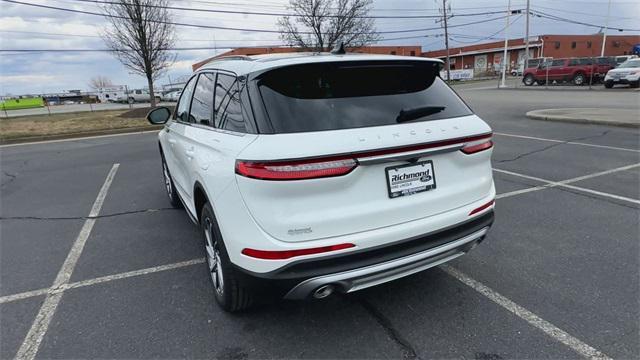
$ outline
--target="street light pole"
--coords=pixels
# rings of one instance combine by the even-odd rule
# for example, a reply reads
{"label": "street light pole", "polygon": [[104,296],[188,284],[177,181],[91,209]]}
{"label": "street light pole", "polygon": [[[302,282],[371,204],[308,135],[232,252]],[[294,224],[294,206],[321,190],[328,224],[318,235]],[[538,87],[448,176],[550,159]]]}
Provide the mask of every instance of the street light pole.
{"label": "street light pole", "polygon": [[529,53],[529,30],[530,0],[527,0],[526,5],[526,18],[525,39],[525,51],[523,69],[525,69],[528,67]]}
{"label": "street light pole", "polygon": [[510,6],[511,0],[509,0],[508,3],[507,15],[506,20],[506,24],[504,34],[505,38],[504,43],[504,49],[502,63],[503,63],[502,70],[502,78],[501,82],[500,87],[506,87],[506,75],[507,57],[508,39],[509,21],[511,10],[510,11]]}
{"label": "street light pole", "polygon": [[603,33],[603,39],[601,51],[601,55],[599,56],[603,57],[604,56],[606,40],[608,26],[609,18],[610,14],[611,0],[608,1],[608,5],[607,16],[605,22],[605,27]]}

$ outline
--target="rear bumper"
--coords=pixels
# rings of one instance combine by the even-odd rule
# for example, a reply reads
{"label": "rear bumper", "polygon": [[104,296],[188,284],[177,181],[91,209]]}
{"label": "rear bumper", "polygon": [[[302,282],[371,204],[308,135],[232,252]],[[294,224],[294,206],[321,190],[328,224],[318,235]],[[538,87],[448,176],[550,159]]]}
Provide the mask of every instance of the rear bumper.
{"label": "rear bumper", "polygon": [[416,237],[399,241],[383,246],[350,253],[298,261],[270,273],[254,273],[238,267],[238,274],[244,278],[244,283],[260,290],[275,291],[277,296],[289,299],[306,299],[317,289],[326,285],[332,285],[336,291],[348,293],[387,282],[425,270],[452,260],[468,252],[484,239],[495,217],[492,210],[474,219],[443,229]]}

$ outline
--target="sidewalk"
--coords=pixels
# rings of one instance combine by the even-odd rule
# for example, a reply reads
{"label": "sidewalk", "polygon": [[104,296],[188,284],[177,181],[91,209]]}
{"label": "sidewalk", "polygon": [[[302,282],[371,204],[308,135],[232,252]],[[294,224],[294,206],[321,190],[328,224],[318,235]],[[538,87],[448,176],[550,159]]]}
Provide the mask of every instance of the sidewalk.
{"label": "sidewalk", "polygon": [[526,113],[527,117],[539,120],[571,122],[593,124],[598,124],[629,127],[640,127],[640,109],[598,108],[564,108],[562,109],[545,109],[530,111]]}

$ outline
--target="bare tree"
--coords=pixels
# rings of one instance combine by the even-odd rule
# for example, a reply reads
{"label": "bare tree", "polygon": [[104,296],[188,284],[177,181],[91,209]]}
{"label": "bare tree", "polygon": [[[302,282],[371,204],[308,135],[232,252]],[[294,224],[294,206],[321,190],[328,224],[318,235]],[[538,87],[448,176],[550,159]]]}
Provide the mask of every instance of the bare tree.
{"label": "bare tree", "polygon": [[280,38],[290,45],[314,51],[321,51],[330,49],[341,41],[347,47],[361,47],[378,41],[381,37],[376,33],[374,19],[367,17],[373,4],[373,0],[290,0],[288,8],[293,15],[280,18],[278,24],[281,33]]}
{"label": "bare tree", "polygon": [[94,77],[90,79],[89,84],[90,88],[97,90],[101,88],[109,87],[113,85],[112,81],[108,78],[109,77],[99,75]]}
{"label": "bare tree", "polygon": [[101,35],[107,46],[111,49],[118,60],[133,73],[146,77],[149,88],[151,106],[156,106],[153,83],[158,77],[162,75],[175,60],[175,54],[169,50],[175,45],[175,29],[171,21],[171,17],[167,8],[169,0],[113,0],[102,5],[105,16],[111,26],[103,30]]}

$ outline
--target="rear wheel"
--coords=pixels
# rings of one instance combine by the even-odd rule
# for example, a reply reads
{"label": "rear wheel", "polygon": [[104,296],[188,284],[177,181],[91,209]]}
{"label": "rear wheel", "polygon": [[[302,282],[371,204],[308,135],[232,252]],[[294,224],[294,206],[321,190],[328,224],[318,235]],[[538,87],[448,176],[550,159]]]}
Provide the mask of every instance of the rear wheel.
{"label": "rear wheel", "polygon": [[248,308],[252,303],[252,294],[238,279],[232,266],[217,223],[210,204],[206,203],[203,207],[201,215],[201,228],[204,240],[205,250],[209,274],[213,286],[215,299],[222,309],[229,312],[235,312]]}
{"label": "rear wheel", "polygon": [[526,86],[531,86],[533,85],[535,80],[534,79],[533,75],[529,74],[528,74],[524,77],[523,82]]}
{"label": "rear wheel", "polygon": [[129,97],[127,102],[130,104],[131,104],[135,103],[135,99],[131,97]]}
{"label": "rear wheel", "polygon": [[165,184],[165,188],[169,198],[172,207],[177,208],[181,207],[181,202],[180,200],[168,168],[164,157],[162,157],[163,179]]}
{"label": "rear wheel", "polygon": [[573,84],[577,86],[581,86],[584,85],[586,77],[585,76],[583,73],[578,73],[574,76],[573,80]]}
{"label": "rear wheel", "polygon": [[544,80],[537,80],[536,83],[541,86],[545,85],[546,83],[546,81]]}

